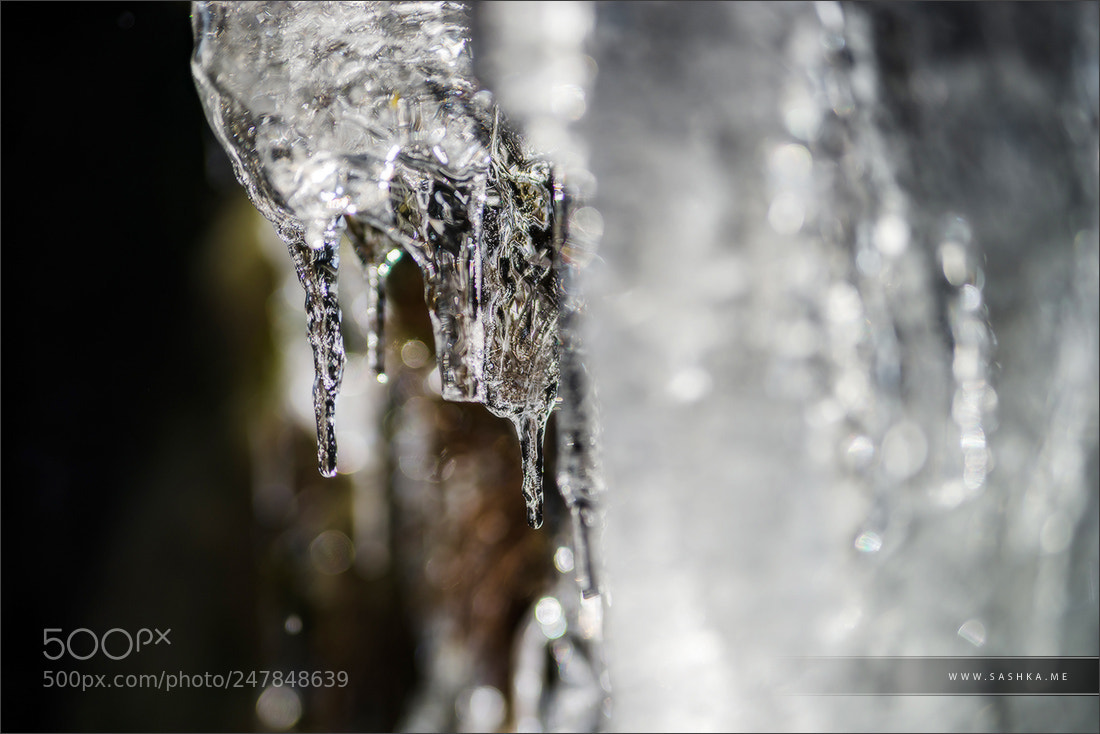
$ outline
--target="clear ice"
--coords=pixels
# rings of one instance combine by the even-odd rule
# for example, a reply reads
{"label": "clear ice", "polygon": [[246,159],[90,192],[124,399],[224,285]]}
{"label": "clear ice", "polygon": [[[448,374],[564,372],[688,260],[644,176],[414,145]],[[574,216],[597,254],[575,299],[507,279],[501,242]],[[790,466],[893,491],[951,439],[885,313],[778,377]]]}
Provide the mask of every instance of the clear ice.
{"label": "clear ice", "polygon": [[601,214],[588,203],[594,197],[596,180],[589,166],[588,146],[580,129],[587,95],[593,91],[597,67],[585,51],[595,22],[596,7],[589,3],[543,3],[483,3],[474,6],[474,25],[484,43],[476,58],[479,77],[493,89],[499,102],[535,148],[546,152],[554,162],[553,218],[555,267],[559,281],[559,379],[556,413],[556,484],[571,517],[575,580],[583,596],[590,599],[601,593],[594,553],[603,524],[602,505],[603,484],[600,463],[598,401],[587,369],[588,355],[583,336],[586,306],[582,277],[595,257],[603,229]]}
{"label": "clear ice", "polygon": [[543,523],[542,460],[545,426],[557,395],[559,284],[555,267],[553,184],[549,165],[527,152],[472,74],[465,5],[451,2],[369,3],[253,3],[195,2],[192,22],[196,40],[192,69],[207,115],[254,204],[272,223],[289,248],[305,290],[309,332],[317,370],[314,391],[320,473],[330,477],[335,471],[334,411],[344,362],[337,297],[338,243],[346,232],[366,272],[370,294],[368,322],[373,364],[381,375],[385,275],[399,248],[413,258],[423,274],[444,399],[479,402],[517,427],[524,471],[523,490],[529,525],[538,528]]}
{"label": "clear ice", "polygon": [[288,243],[298,277],[306,293],[305,305],[308,332],[314,358],[315,377],[313,391],[318,441],[318,467],[322,476],[333,477],[336,473],[335,403],[339,391],[346,359],[340,331],[341,314],[338,299],[337,276],[339,264],[339,234],[331,230],[323,235],[320,248],[312,248],[297,241]]}
{"label": "clear ice", "polygon": [[[1097,579],[1098,107],[1097,4],[885,4],[763,3],[493,3],[475,4],[497,30],[484,49],[501,57],[490,98],[471,73],[463,8],[453,3],[197,5],[195,72],[212,120],[254,200],[300,257],[318,335],[335,322],[311,254],[344,229],[367,267],[376,351],[390,257],[410,254],[424,272],[444,389],[450,399],[479,400],[514,421],[533,473],[556,382],[558,483],[577,537],[568,564],[586,591],[594,590],[586,541],[598,511],[597,428],[607,433],[606,474],[622,487],[604,543],[618,598],[607,636],[617,730],[884,730],[902,717],[913,730],[1095,729],[1095,698],[954,696],[930,707],[919,697],[776,696],[807,673],[791,659],[1096,654]],[[581,305],[572,300],[569,229],[584,207],[560,198],[562,180],[580,181],[551,144],[579,114],[609,233],[585,290],[592,295],[590,360],[573,322]],[[572,586],[533,606],[517,663],[516,720],[547,704],[548,647],[563,680],[578,675],[573,605]],[[564,174],[544,168],[497,117],[495,100]],[[859,664],[835,676],[864,690],[881,682]],[[313,340],[321,367],[338,358],[336,335]],[[588,367],[602,380],[602,416],[589,398]],[[595,28],[587,51],[570,43],[587,25]],[[598,69],[599,85],[585,98],[585,76]]]}

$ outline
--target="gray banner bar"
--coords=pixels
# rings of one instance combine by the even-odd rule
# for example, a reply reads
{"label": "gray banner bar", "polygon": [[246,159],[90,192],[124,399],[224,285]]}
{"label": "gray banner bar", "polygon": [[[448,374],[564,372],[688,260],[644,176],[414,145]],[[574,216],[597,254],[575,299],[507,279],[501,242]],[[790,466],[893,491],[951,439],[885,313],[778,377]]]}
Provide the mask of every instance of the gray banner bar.
{"label": "gray banner bar", "polygon": [[780,687],[783,694],[791,695],[1100,695],[1100,658],[1096,657],[853,657],[787,658],[791,675]]}

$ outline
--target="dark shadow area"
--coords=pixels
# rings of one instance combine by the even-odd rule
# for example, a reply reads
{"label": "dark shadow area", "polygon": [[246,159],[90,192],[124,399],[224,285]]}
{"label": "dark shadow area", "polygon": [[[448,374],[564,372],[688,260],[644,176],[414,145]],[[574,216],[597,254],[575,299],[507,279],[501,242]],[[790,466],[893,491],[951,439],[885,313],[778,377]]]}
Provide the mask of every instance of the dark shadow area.
{"label": "dark shadow area", "polygon": [[[163,669],[194,671],[253,667],[257,655],[248,463],[239,419],[230,400],[236,382],[255,379],[263,363],[235,373],[234,355],[225,349],[226,328],[241,316],[209,309],[204,274],[198,267],[202,233],[213,221],[218,198],[207,181],[203,139],[206,123],[193,90],[187,61],[192,47],[188,3],[3,3],[3,730],[147,730],[153,720],[167,730],[251,729],[251,691],[147,691],[47,687],[46,674],[139,674]],[[44,636],[69,638],[74,630],[86,629],[101,637],[114,627],[136,635],[139,629],[169,630],[170,648],[163,643],[113,662],[99,651],[84,663],[67,654],[53,662],[45,657]],[[77,656],[86,656],[94,644],[88,632],[77,632],[70,640]],[[120,657],[127,648],[124,633],[113,632],[107,645]]]}

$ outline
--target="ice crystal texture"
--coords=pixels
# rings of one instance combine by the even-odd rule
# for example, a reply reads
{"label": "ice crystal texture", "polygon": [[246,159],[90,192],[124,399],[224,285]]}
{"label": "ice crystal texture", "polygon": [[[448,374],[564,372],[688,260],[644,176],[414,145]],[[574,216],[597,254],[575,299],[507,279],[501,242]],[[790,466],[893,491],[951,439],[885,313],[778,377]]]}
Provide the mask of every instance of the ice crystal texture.
{"label": "ice crystal texture", "polygon": [[496,3],[476,5],[475,24],[484,43],[477,56],[478,77],[493,88],[499,101],[532,144],[552,157],[562,185],[555,193],[554,225],[558,227],[555,267],[561,284],[559,317],[560,371],[557,414],[557,488],[570,513],[576,580],[586,598],[600,593],[597,557],[602,518],[602,472],[600,467],[598,402],[588,371],[588,357],[583,335],[586,305],[582,280],[586,269],[596,255],[602,233],[602,215],[590,204],[596,181],[588,165],[588,147],[579,129],[595,77],[595,66],[584,51],[595,20],[595,6],[590,3]]}
{"label": "ice crystal texture", "polygon": [[346,232],[366,270],[371,296],[368,338],[379,370],[384,278],[398,248],[412,256],[423,274],[444,398],[480,402],[515,424],[522,448],[528,521],[534,528],[542,524],[542,447],[545,424],[556,395],[558,290],[553,265],[552,183],[548,165],[528,154],[503,121],[489,93],[480,89],[472,74],[464,4],[443,2],[373,3],[265,3],[196,3],[193,17],[196,42],[192,68],[207,114],[254,204],[270,220],[291,251],[303,284],[317,376],[314,390],[320,472],[335,473],[334,408],[344,362],[336,288],[338,240]]}

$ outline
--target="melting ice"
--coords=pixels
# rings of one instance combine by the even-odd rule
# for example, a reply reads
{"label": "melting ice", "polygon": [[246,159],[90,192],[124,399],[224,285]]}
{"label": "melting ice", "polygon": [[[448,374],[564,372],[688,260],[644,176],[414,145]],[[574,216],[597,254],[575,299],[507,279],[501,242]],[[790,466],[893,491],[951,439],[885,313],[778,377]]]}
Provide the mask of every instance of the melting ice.
{"label": "melting ice", "polygon": [[554,184],[549,166],[526,150],[472,74],[464,5],[457,3],[208,3],[194,3],[195,50],[191,66],[207,114],[253,203],[271,221],[289,249],[305,292],[309,336],[315,360],[314,400],[320,473],[335,474],[334,410],[345,361],[337,296],[338,243],[346,233],[365,269],[370,294],[368,342],[380,374],[385,274],[402,250],[413,258],[423,274],[444,398],[479,402],[514,423],[521,445],[528,523],[539,528],[543,518],[541,475],[545,425],[556,399],[559,376],[559,282],[555,267]]}

